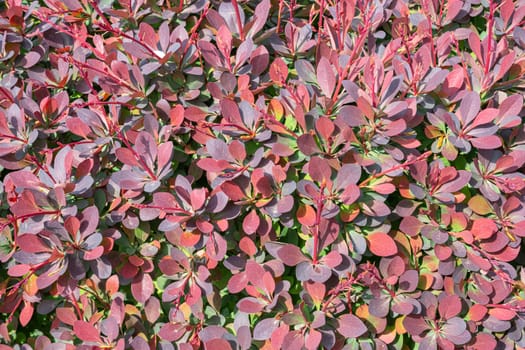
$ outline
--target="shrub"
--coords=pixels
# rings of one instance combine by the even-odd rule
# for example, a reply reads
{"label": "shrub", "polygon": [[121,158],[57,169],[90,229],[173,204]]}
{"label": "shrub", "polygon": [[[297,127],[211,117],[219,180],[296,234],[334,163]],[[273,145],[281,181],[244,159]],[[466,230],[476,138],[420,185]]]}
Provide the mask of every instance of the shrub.
{"label": "shrub", "polygon": [[525,347],[525,272],[520,247],[525,234],[524,197],[525,130],[522,122],[525,85],[525,5],[524,1],[282,0],[243,1],[9,0],[0,5],[0,158],[2,184],[0,230],[0,348],[39,349],[364,349],[508,349]]}

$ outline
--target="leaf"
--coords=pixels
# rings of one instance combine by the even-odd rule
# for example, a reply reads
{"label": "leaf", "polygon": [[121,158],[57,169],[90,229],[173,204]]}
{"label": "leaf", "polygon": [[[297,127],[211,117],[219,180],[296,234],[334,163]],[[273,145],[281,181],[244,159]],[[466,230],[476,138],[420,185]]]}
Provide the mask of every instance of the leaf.
{"label": "leaf", "polygon": [[462,306],[460,298],[456,295],[448,295],[439,300],[439,307],[438,305],[439,313],[442,318],[447,320],[452,318],[452,317],[456,316],[461,312]]}
{"label": "leaf", "polygon": [[478,239],[487,239],[491,237],[496,233],[498,229],[495,223],[492,219],[484,218],[477,218],[479,219],[474,219],[473,224],[471,230],[472,234]]}
{"label": "leaf", "polygon": [[334,88],[335,88],[336,78],[331,65],[327,58],[321,57],[318,64],[317,69],[317,81],[324,95],[331,98]]}
{"label": "leaf", "polygon": [[312,157],[308,165],[308,172],[312,179],[320,183],[325,183],[330,181],[331,175],[331,167],[325,159],[318,157]]}
{"label": "leaf", "polygon": [[404,318],[403,323],[404,328],[412,335],[414,335],[421,336],[425,331],[429,329],[429,327],[424,318],[420,316],[408,316]]}
{"label": "leaf", "polygon": [[253,240],[246,236],[239,241],[239,248],[245,253],[250,256],[254,256],[257,252],[257,247],[253,241]]}
{"label": "leaf", "polygon": [[152,279],[150,275],[146,273],[141,272],[134,278],[131,284],[131,289],[133,297],[139,302],[143,304],[150,298],[154,291],[154,287]]}
{"label": "leaf", "polygon": [[272,63],[270,66],[269,75],[270,75],[270,79],[275,83],[279,85],[281,85],[285,83],[288,75],[288,68],[285,62],[279,57],[277,57]]}
{"label": "leaf", "polygon": [[314,329],[313,329],[306,335],[305,340],[305,347],[309,350],[314,350],[318,349],[322,339],[322,334],[318,331]]}
{"label": "leaf", "polygon": [[269,13],[271,6],[270,0],[262,0],[256,7],[254,13],[253,25],[251,27],[249,33],[254,36],[257,35],[264,26],[267,21]]}
{"label": "leaf", "polygon": [[376,255],[384,257],[393,255],[397,253],[398,251],[396,244],[392,237],[387,234],[383,233],[374,233],[367,236],[368,245],[371,252]]}
{"label": "leaf", "polygon": [[253,331],[253,339],[259,341],[269,339],[274,331],[278,326],[280,321],[272,317],[258,321],[256,324]]}
{"label": "leaf", "polygon": [[492,212],[492,208],[489,203],[483,196],[479,195],[475,195],[469,200],[468,205],[474,212],[480,215],[486,215]]}
{"label": "leaf", "polygon": [[186,230],[181,233],[180,238],[180,244],[183,246],[188,247],[192,247],[196,245],[200,240],[202,236],[198,230]]}
{"label": "leaf", "polygon": [[16,242],[22,251],[29,253],[36,253],[49,251],[50,249],[44,242],[41,238],[36,235],[27,233],[27,234],[20,235],[16,238]]}
{"label": "leaf", "polygon": [[300,204],[298,209],[297,210],[296,215],[298,220],[302,225],[307,226],[311,226],[315,225],[316,219],[316,213],[312,206],[304,204]]}
{"label": "leaf", "polygon": [[85,342],[89,342],[102,343],[99,331],[91,324],[87,322],[80,320],[76,320],[73,325],[73,330],[78,338]]}
{"label": "leaf", "polygon": [[76,320],[77,321],[78,320],[73,309],[73,308],[60,307],[56,309],[56,315],[57,317],[62,323],[73,326]]}
{"label": "leaf", "polygon": [[[481,105],[481,101],[478,93],[472,91],[465,94],[461,102],[459,110],[459,114],[464,126],[471,123],[478,113],[480,109]],[[476,34],[472,33],[472,35]]]}
{"label": "leaf", "polygon": [[260,303],[258,299],[253,297],[246,297],[242,299],[237,303],[237,307],[240,311],[245,312],[250,314],[257,313],[263,310],[264,306]]}
{"label": "leaf", "polygon": [[301,262],[308,260],[301,251],[299,247],[291,244],[286,244],[278,250],[278,258],[286,265],[291,266],[295,266]]}
{"label": "leaf", "polygon": [[415,236],[420,232],[423,225],[416,217],[412,216],[407,216],[402,219],[400,225],[399,229],[404,233],[412,237]]}
{"label": "leaf", "polygon": [[24,300],[24,305],[21,311],[19,317],[21,327],[25,327],[30,321],[33,315],[34,311],[34,307],[32,303],[25,301]]}
{"label": "leaf", "polygon": [[255,233],[259,226],[261,221],[256,211],[255,210],[251,210],[245,217],[243,220],[243,224],[242,225],[245,233],[249,235]]}
{"label": "leaf", "polygon": [[132,166],[139,166],[139,163],[137,159],[131,150],[127,148],[121,147],[115,151],[116,157],[117,155],[118,160],[127,165]]}
{"label": "leaf", "polygon": [[217,349],[226,350],[231,350],[232,348],[230,344],[227,340],[223,339],[211,339],[213,340],[206,341],[204,344],[204,349],[207,350],[213,350]]}
{"label": "leaf", "polygon": [[342,335],[347,338],[356,338],[362,335],[367,332],[367,328],[363,321],[356,316],[350,314],[346,314],[339,317],[337,331]]}
{"label": "leaf", "polygon": [[516,312],[512,310],[504,308],[505,307],[494,307],[489,310],[489,314],[494,317],[500,320],[506,321],[510,321],[516,317]]}

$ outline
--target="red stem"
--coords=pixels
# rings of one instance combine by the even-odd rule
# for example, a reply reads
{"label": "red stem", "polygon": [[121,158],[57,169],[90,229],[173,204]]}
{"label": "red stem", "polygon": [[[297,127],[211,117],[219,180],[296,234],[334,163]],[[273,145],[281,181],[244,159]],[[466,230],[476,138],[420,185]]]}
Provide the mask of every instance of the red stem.
{"label": "red stem", "polygon": [[131,145],[121,130],[118,131],[118,136],[119,138],[133,154],[142,167],[148,174],[152,180],[157,180],[157,176],[155,174],[149,167],[145,162],[141,156],[140,158],[140,156]]}
{"label": "red stem", "polygon": [[239,6],[237,0],[232,0],[232,3],[234,7],[235,15],[237,24],[239,31],[241,41],[244,41],[245,37],[244,38],[243,27],[241,20],[240,12],[239,10]]}
{"label": "red stem", "polygon": [[136,203],[138,204],[132,204],[133,207],[140,209],[148,208],[151,209],[156,209],[168,212],[171,211],[183,213],[192,217],[193,213],[178,207],[168,207],[158,206],[147,204],[140,204]]}
{"label": "red stem", "polygon": [[484,71],[485,79],[489,72],[491,64],[491,60],[493,52],[492,51],[492,47],[494,20],[494,15],[497,4],[492,0],[491,0],[489,6],[490,10],[489,15],[487,26],[487,41],[488,39],[487,46],[487,50],[485,60],[485,64]]}
{"label": "red stem", "polygon": [[315,230],[313,238],[314,242],[313,243],[313,264],[316,265],[318,261],[320,235],[320,225],[322,212],[324,208],[324,204],[325,198],[323,194],[326,184],[323,182],[320,187],[320,191],[319,195],[316,199],[316,217],[314,226]]}
{"label": "red stem", "polygon": [[385,175],[389,173],[397,170],[402,169],[415,163],[424,159],[428,158],[432,153],[432,151],[428,151],[411,160],[407,160],[407,161],[401,164],[399,164],[379,173],[373,174],[359,184],[359,187],[365,187],[373,180]]}
{"label": "red stem", "polygon": [[347,77],[351,67],[356,57],[361,50],[367,37],[367,34],[370,29],[370,19],[371,15],[370,12],[372,12],[373,8],[370,8],[365,18],[363,27],[359,31],[357,37],[357,41],[352,49],[349,60],[337,82],[337,84],[332,97],[332,106],[327,110],[327,114],[331,114],[333,105],[335,105],[338,96],[342,87],[342,83]]}
{"label": "red stem", "polygon": [[11,139],[14,140],[27,144],[28,142],[29,141],[25,140],[19,138],[15,136],[6,135],[4,134],[0,134],[0,137],[5,138]]}

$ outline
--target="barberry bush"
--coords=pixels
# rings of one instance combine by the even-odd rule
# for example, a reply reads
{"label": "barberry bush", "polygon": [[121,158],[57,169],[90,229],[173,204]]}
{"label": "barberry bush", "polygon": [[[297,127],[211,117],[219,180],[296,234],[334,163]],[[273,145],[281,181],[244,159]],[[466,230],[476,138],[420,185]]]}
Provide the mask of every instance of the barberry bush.
{"label": "barberry bush", "polygon": [[525,129],[524,125],[525,59],[525,2],[521,0],[228,0],[7,0],[0,4],[0,349],[181,349],[291,349],[520,349],[525,347],[525,273],[522,240],[525,235]]}

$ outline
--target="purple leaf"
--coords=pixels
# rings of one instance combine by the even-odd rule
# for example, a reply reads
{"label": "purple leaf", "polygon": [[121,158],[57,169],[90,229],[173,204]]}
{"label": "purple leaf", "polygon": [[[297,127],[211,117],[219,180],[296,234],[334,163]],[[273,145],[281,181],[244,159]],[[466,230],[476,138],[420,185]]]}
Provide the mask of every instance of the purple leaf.
{"label": "purple leaf", "polygon": [[356,338],[364,334],[368,330],[366,326],[363,321],[356,316],[349,314],[345,314],[338,318],[338,326],[337,331],[342,335],[347,338]]}

